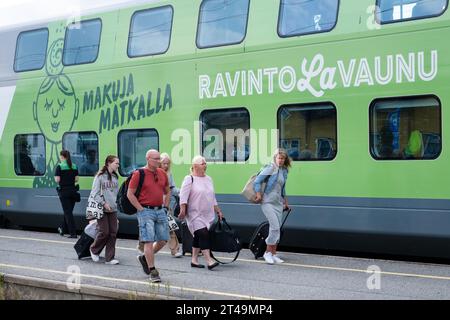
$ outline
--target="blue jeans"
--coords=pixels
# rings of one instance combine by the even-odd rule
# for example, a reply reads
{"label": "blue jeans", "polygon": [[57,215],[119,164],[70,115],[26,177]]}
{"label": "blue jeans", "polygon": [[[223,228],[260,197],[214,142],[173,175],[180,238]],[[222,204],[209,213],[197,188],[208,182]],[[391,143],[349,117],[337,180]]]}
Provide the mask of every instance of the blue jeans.
{"label": "blue jeans", "polygon": [[165,209],[156,210],[145,208],[137,213],[139,228],[140,241],[145,242],[169,241],[169,231],[167,215]]}

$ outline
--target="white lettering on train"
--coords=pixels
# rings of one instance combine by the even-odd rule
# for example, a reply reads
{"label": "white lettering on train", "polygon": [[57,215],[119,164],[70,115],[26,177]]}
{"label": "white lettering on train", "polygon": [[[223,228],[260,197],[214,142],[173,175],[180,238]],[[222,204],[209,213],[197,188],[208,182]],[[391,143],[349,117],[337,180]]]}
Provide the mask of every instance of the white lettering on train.
{"label": "white lettering on train", "polygon": [[[250,70],[242,70],[231,72],[218,73],[213,76],[205,74],[199,75],[199,99],[205,99],[234,97],[240,93],[243,96],[250,95],[272,94],[277,90],[286,93],[293,93],[296,88],[298,92],[307,92],[315,97],[322,97],[326,91],[333,90],[339,87],[345,88],[380,85],[384,86],[394,82],[398,84],[407,82],[412,83],[420,80],[430,82],[438,75],[438,50],[431,50],[427,56],[424,52],[411,52],[406,55],[401,54],[389,55],[384,57],[376,56],[372,60],[364,57],[358,59],[352,58],[346,61],[342,60],[337,60],[334,66],[326,64],[326,60],[322,54],[317,54],[311,59],[303,58],[297,67],[287,65],[280,68],[276,67],[261,68]],[[239,93],[238,87],[242,88]]]}

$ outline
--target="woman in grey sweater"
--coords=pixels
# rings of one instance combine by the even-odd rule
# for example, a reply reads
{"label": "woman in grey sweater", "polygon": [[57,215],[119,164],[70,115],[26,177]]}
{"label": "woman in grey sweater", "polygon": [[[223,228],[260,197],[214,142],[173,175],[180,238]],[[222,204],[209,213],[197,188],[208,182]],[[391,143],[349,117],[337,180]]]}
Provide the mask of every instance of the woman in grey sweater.
{"label": "woman in grey sweater", "polygon": [[103,205],[104,216],[100,219],[97,219],[98,225],[98,233],[93,244],[91,245],[90,250],[92,259],[95,263],[99,261],[99,255],[105,246],[105,254],[106,264],[114,265],[119,263],[118,259],[114,259],[115,255],[115,247],[118,228],[117,210],[116,199],[118,191],[118,176],[117,171],[119,167],[119,160],[117,156],[109,155],[105,160],[105,164],[102,169],[98,172],[94,180],[91,195],[95,200]]}

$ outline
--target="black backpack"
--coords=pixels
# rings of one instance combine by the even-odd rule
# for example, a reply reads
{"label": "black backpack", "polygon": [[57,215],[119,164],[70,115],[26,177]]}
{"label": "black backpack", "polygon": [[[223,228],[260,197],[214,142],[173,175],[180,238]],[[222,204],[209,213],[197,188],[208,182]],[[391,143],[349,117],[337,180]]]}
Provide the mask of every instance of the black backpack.
{"label": "black backpack", "polygon": [[[130,215],[136,214],[137,210],[131,203],[127,197],[128,187],[132,176],[134,172],[127,178],[127,180],[123,182],[118,192],[116,200],[117,207],[119,211],[124,213]],[[135,195],[138,199],[144,181],[145,175],[144,169],[138,169],[139,173],[139,183]]]}

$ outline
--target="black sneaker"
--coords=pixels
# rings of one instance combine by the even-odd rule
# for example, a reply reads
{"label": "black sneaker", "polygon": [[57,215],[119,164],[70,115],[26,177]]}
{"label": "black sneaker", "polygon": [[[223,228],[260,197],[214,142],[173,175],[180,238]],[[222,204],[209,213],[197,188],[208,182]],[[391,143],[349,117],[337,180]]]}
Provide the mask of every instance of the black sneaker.
{"label": "black sneaker", "polygon": [[61,227],[57,227],[59,228],[57,229],[59,234],[61,235],[59,236],[64,236],[64,235],[63,231]]}
{"label": "black sneaker", "polygon": [[139,255],[141,256],[137,256],[138,261],[141,263],[144,273],[146,273],[148,275],[150,274],[150,270],[147,263],[144,255]]}
{"label": "black sneaker", "polygon": [[152,271],[151,269],[150,280],[150,281],[154,283],[161,282],[161,277],[160,279],[159,272],[158,273],[157,269],[153,269]]}

